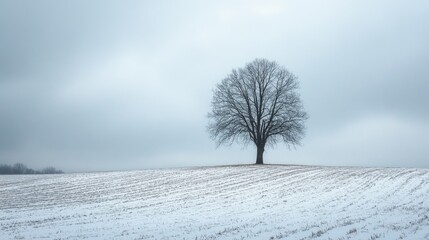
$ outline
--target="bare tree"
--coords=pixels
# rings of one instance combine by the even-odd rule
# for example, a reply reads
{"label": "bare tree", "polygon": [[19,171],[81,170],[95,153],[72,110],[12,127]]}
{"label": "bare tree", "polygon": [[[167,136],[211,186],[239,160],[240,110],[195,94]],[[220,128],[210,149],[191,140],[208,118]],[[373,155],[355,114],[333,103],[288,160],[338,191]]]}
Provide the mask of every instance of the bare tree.
{"label": "bare tree", "polygon": [[14,173],[17,174],[25,174],[27,169],[27,167],[23,164],[21,163],[17,163],[13,165]]}
{"label": "bare tree", "polygon": [[304,134],[304,123],[308,116],[304,109],[297,90],[299,86],[295,76],[289,72],[283,67],[274,62],[263,59],[255,59],[253,62],[249,63],[243,68],[235,69],[215,88],[212,103],[212,111],[208,114],[209,120],[208,130],[212,138],[217,142],[218,146],[222,144],[231,144],[235,141],[245,143],[253,142],[257,148],[257,153],[256,164],[263,164],[263,155],[266,145],[274,145],[281,140],[286,143],[288,147],[298,145]]}

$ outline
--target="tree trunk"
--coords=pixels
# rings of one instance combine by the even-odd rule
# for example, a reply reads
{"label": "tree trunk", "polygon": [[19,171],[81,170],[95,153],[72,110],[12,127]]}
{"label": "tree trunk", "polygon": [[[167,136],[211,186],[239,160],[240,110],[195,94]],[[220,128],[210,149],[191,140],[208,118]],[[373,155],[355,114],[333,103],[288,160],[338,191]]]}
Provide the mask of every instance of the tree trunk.
{"label": "tree trunk", "polygon": [[258,145],[257,148],[257,155],[256,164],[263,164],[263,157],[264,149],[264,145]]}

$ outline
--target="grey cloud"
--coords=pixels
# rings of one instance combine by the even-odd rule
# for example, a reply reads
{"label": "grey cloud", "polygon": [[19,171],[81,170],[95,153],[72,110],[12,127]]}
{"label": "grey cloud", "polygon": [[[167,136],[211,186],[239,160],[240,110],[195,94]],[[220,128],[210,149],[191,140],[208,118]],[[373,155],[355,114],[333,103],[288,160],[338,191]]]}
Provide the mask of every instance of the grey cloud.
{"label": "grey cloud", "polygon": [[[291,151],[281,145],[267,151],[267,161],[273,163],[293,163],[328,165],[368,165],[429,167],[427,159],[427,145],[421,135],[429,125],[428,87],[429,33],[427,29],[429,3],[422,1],[409,2],[371,1],[349,2],[337,1],[302,3],[304,2],[258,1],[199,3],[189,1],[179,2],[101,1],[39,1],[35,2],[1,1],[0,6],[0,97],[0,163],[22,162],[34,168],[52,165],[68,171],[130,169],[136,168],[243,163],[253,163],[253,147],[236,147],[215,149],[205,130],[213,86],[234,68],[240,67],[259,56],[278,61],[299,77],[303,102],[309,115],[307,136],[303,146]],[[378,132],[370,154],[347,158],[347,154],[360,144],[365,147],[365,142],[355,142],[342,146],[326,145],[323,138],[338,144],[344,136],[340,133],[345,126],[355,126],[353,134],[348,133],[348,138],[364,139],[373,135],[361,129],[370,128],[359,120],[378,118],[376,125],[382,127],[385,121],[401,122],[389,129],[390,135]],[[402,137],[407,125],[412,129],[407,135],[402,150],[396,148],[395,142],[383,146],[389,139]],[[400,163],[409,151],[414,161]]]}

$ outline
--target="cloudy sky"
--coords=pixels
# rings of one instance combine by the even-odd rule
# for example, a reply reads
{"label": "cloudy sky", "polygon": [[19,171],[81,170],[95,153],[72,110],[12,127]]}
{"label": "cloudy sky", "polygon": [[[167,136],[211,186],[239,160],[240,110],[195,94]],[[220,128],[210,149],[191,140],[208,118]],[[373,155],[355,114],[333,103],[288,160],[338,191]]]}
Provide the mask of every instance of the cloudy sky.
{"label": "cloudy sky", "polygon": [[121,170],[150,168],[255,163],[255,147],[237,145],[217,148],[206,131],[207,120],[213,88],[234,68],[241,67],[257,57],[276,61],[299,77],[301,97],[310,116],[302,146],[290,150],[282,144],[267,150],[264,159],[266,163],[358,166],[429,167],[429,29],[429,1],[370,1],[161,1],[30,1],[2,0],[0,6],[0,163],[10,164],[21,162],[34,169],[51,165],[67,171]]}

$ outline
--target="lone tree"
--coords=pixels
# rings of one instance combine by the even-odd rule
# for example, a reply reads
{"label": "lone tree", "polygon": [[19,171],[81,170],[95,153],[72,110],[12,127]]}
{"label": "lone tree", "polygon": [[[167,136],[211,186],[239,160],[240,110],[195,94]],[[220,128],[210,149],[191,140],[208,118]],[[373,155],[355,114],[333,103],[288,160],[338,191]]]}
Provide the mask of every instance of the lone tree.
{"label": "lone tree", "polygon": [[231,144],[235,142],[247,143],[252,142],[256,145],[257,151],[256,164],[263,164],[263,155],[266,145],[274,145],[281,140],[286,143],[288,147],[299,145],[301,140],[304,135],[304,122],[308,117],[307,113],[304,111],[300,96],[297,92],[299,86],[296,77],[284,68],[273,61],[269,61],[265,59],[255,59],[253,62],[249,63],[243,68],[235,69],[219,84],[215,88],[212,103],[212,110],[208,115],[209,121],[208,130],[212,138],[217,142],[218,146],[222,144]]}

